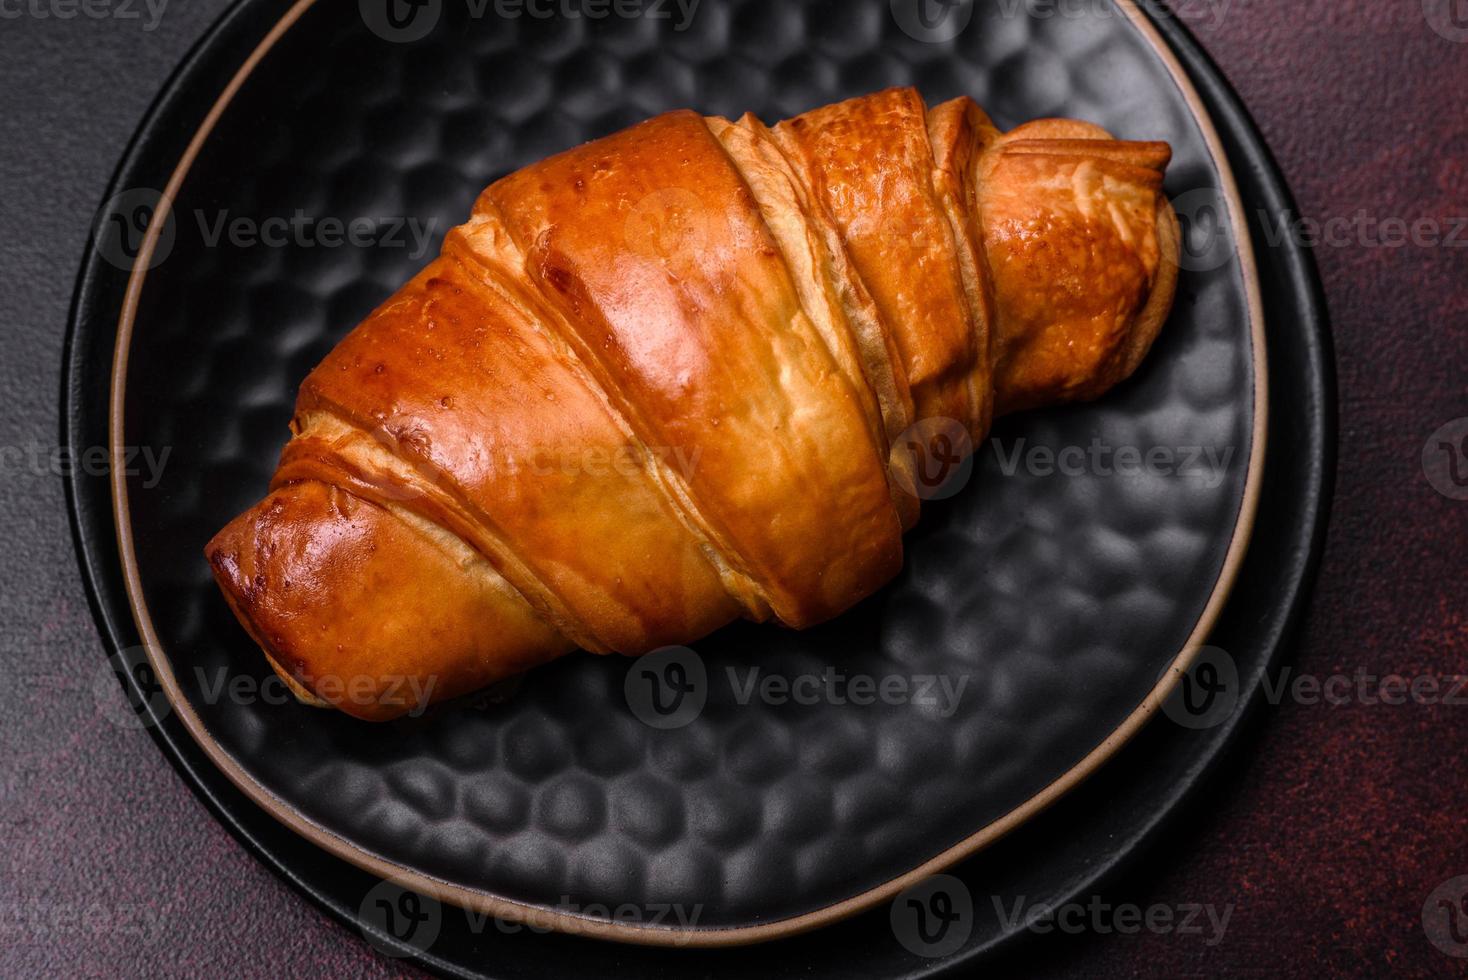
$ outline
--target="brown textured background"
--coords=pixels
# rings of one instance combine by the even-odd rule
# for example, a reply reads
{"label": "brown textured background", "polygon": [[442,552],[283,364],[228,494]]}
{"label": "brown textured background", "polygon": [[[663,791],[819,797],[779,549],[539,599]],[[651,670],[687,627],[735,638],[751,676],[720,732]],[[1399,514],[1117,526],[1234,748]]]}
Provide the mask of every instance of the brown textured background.
{"label": "brown textured background", "polygon": [[[389,974],[402,972],[281,884],[210,818],[145,733],[118,729],[98,714],[89,688],[100,647],[76,568],[59,477],[22,463],[1,467],[7,547],[0,548],[0,635],[11,700],[0,726],[0,975]],[[1082,977],[1268,975],[1463,976],[1468,960],[1452,960],[1426,942],[1419,915],[1430,890],[1468,869],[1468,705],[1300,705],[1287,700],[1261,713],[1222,771],[1150,852],[1102,897],[1109,902],[1234,905],[1224,941],[1208,947],[1199,935],[1048,936],[1022,944],[1002,965],[1029,974]],[[1468,415],[1468,228],[1461,247],[1356,243],[1314,249],[1330,304],[1339,373],[1341,445],[1329,544],[1304,629],[1286,660],[1294,674],[1468,674],[1468,504],[1438,495],[1422,475],[1421,448],[1438,425]],[[1420,1],[1180,0],[1178,10],[1245,99],[1308,218],[1368,220],[1468,217],[1468,47],[1432,31]],[[155,31],[117,20],[6,18],[0,27],[0,270],[0,317],[7,345],[0,367],[8,408],[0,417],[0,446],[53,448],[65,313],[90,219],[126,139],[167,74],[226,3],[170,3]],[[29,903],[142,909],[155,925],[148,936],[62,924],[41,935],[14,929],[14,908]]]}

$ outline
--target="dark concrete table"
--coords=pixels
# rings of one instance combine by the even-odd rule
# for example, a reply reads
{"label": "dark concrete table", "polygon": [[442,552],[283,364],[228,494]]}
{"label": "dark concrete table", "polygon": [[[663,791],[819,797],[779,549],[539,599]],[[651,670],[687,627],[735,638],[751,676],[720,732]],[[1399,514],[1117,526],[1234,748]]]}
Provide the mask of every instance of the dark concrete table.
{"label": "dark concrete table", "polygon": [[[281,884],[211,819],[145,733],[115,727],[98,710],[90,688],[101,653],[73,552],[60,479],[53,472],[64,321],[89,222],[127,138],[167,74],[225,5],[224,0],[167,2],[156,22],[145,3],[101,4],[99,20],[63,0],[0,0],[0,326],[6,350],[0,360],[4,548],[0,548],[1,646],[11,704],[0,721],[0,975],[379,975],[402,971]],[[1308,619],[1289,661],[1293,677],[1382,678],[1468,673],[1468,503],[1436,492],[1423,472],[1422,449],[1437,428],[1468,413],[1468,14],[1459,0],[1296,0],[1180,0],[1179,10],[1250,106],[1296,193],[1303,215],[1321,223],[1315,254],[1330,299],[1340,376],[1341,448],[1330,538]],[[1422,906],[1437,885],[1468,871],[1468,704],[1375,703],[1354,693],[1340,706],[1285,695],[1259,719],[1222,772],[1149,854],[1101,899],[1110,904],[1233,907],[1222,942],[1175,934],[1043,936],[1006,960],[1027,973],[1086,977],[1352,974],[1451,975],[1465,968],[1427,941]]]}

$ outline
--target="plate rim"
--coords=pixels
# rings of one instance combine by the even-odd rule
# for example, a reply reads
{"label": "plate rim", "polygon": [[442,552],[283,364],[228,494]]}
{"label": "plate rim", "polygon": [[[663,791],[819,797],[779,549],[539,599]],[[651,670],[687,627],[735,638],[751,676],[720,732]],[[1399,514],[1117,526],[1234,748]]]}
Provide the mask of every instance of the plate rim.
{"label": "plate rim", "polygon": [[[919,865],[852,896],[814,910],[754,925],[686,928],[614,921],[513,899],[453,883],[381,857],[312,820],[257,781],[216,741],[179,687],[147,607],[133,542],[125,467],[112,466],[109,474],[113,523],[127,602],[148,660],[167,701],[192,740],[238,790],[277,821],[322,850],[384,880],[456,906],[512,922],[546,926],[561,932],[639,945],[687,948],[716,948],[770,941],[813,930],[869,909],[989,846],[1050,806],[1102,766],[1154,716],[1193,661],[1224,608],[1248,550],[1261,494],[1268,425],[1268,366],[1262,294],[1247,217],[1228,156],[1213,119],[1179,59],[1135,0],[1111,0],[1164,66],[1192,114],[1218,174],[1220,194],[1226,200],[1250,324],[1253,407],[1248,470],[1228,546],[1209,597],[1183,646],[1142,701],[1089,752],[1023,803]],[[317,1],[294,0],[230,77],[183,150],[166,183],[129,274],[119,314],[111,368],[107,415],[110,458],[122,459],[128,357],[142,290],[160,233],[192,164],[236,94],[278,41]]]}

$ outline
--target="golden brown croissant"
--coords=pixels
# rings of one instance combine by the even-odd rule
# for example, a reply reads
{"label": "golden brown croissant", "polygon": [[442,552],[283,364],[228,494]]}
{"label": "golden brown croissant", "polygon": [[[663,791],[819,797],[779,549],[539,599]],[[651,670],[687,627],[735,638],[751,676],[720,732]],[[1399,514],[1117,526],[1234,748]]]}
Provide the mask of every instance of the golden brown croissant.
{"label": "golden brown croissant", "polygon": [[1168,144],[1118,141],[1090,123],[1042,119],[1004,134],[966,97],[928,109],[914,89],[895,89],[825,107],[772,126],[674,111],[499,179],[481,195],[468,222],[449,232],[441,255],[348,335],[306,379],[270,494],[215,535],[206,554],[233,610],[299,697],[379,720],[479,688],[575,649],[633,654],[696,639],[739,616],[803,627],[836,615],[893,577],[902,563],[902,532],[918,518],[911,448],[901,436],[920,420],[950,419],[976,443],[998,413],[1098,395],[1134,371],[1167,316],[1176,284],[1177,222],[1160,188]]}

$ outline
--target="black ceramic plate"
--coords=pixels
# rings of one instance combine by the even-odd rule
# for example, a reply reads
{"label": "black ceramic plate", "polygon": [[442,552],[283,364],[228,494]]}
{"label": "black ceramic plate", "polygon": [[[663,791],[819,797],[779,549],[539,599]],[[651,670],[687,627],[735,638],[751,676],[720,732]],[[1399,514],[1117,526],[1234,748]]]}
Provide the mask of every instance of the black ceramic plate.
{"label": "black ceramic plate", "polygon": [[[952,858],[1077,771],[1155,690],[1217,598],[1252,474],[1255,366],[1246,267],[1231,250],[1191,261],[1172,323],[1140,377],[1100,405],[1026,417],[998,434],[1005,454],[1020,444],[1232,449],[1232,464],[1202,475],[1004,474],[1001,454],[985,451],[969,488],[925,517],[902,580],[831,627],[801,634],[744,626],[698,647],[713,676],[756,659],[764,672],[792,676],[835,666],[847,675],[967,678],[965,695],[947,717],[909,705],[737,705],[728,686],[711,685],[708,708],[689,727],[662,733],[638,724],[619,694],[626,663],[579,656],[534,674],[508,705],[440,714],[413,728],[369,728],[305,708],[208,697],[215,668],[262,679],[259,659],[216,597],[197,553],[205,537],[265,486],[296,383],[330,345],[423,260],[402,248],[208,246],[198,218],[283,216],[412,218],[443,231],[487,180],[560,147],[673,105],[776,116],[890,83],[916,81],[931,99],[969,91],[1006,123],[1053,112],[1092,117],[1125,136],[1163,136],[1179,151],[1169,187],[1195,215],[1238,213],[1196,116],[1145,34],[1122,15],[1041,19],[988,8],[947,42],[913,40],[886,7],[722,4],[681,32],[657,21],[457,21],[451,8],[421,41],[389,44],[353,11],[318,6],[289,28],[222,114],[179,188],[168,249],[144,280],[130,347],[118,444],[173,447],[161,483],[128,487],[136,598],[158,632],[155,653],[189,702],[147,705],[183,765],[197,767],[199,752],[177,740],[182,716],[237,779],[268,788],[266,803],[361,863],[388,863],[520,913],[559,905],[699,908],[695,942],[860,902],[932,858]],[[115,186],[123,192],[161,185],[182,153],[178,119],[200,120],[215,94],[282,13],[243,5],[208,40],[160,105]],[[118,283],[106,234],[79,287],[70,421],[73,444],[97,441],[99,360]],[[116,574],[100,552],[98,486],[76,487],[79,535],[111,635],[125,642]],[[292,873],[343,885],[350,875],[261,825],[228,790],[226,805]],[[517,942],[481,930],[439,938],[429,959],[495,942]],[[1164,784],[1165,798],[1127,813],[1130,832],[1147,825],[1178,789]],[[1318,363],[1301,355],[1302,398],[1318,388]],[[994,940],[977,922],[955,956]],[[1066,852],[1070,841],[1047,840],[1047,862]],[[912,957],[887,934],[884,952]],[[194,773],[218,792],[218,774]]]}

